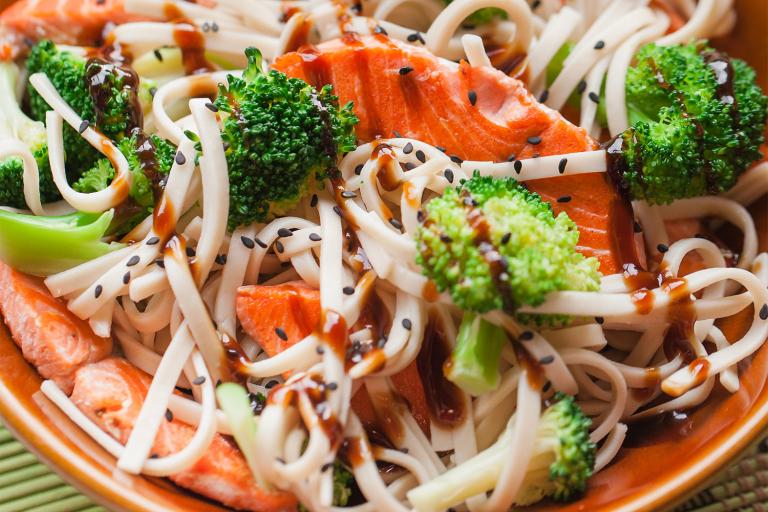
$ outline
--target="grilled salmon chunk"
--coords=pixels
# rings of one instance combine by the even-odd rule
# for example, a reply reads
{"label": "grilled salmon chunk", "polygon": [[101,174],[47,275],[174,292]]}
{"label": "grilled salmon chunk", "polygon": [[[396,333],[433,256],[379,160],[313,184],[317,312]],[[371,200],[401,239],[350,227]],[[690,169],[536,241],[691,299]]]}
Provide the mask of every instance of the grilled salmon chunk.
{"label": "grilled salmon chunk", "polygon": [[65,304],[52,296],[40,279],[23,274],[0,262],[0,313],[8,327],[14,340],[21,349],[23,355],[38,371],[45,378],[53,380],[67,392],[71,392],[75,372],[83,365],[100,360],[109,355],[112,349],[111,339],[102,338],[95,335],[88,324],[67,310]]}
{"label": "grilled salmon chunk", "polygon": [[[572,125],[557,112],[538,103],[521,82],[491,68],[474,68],[465,62],[457,64],[438,58],[424,49],[398,42],[383,35],[360,37],[348,33],[343,38],[304,48],[277,58],[273,67],[291,76],[305,80],[315,86],[332,84],[341,103],[352,101],[360,122],[356,129],[357,136],[364,141],[400,134],[445,148],[447,153],[465,160],[507,161],[508,159],[571,153],[595,149],[597,145],[583,130]],[[580,229],[579,250],[586,255],[599,258],[603,274],[620,271],[623,261],[634,261],[634,249],[631,240],[617,242],[616,237],[632,237],[632,214],[604,172],[531,181],[526,184],[552,205],[556,213],[564,210]],[[557,202],[566,195],[570,200]]]}
{"label": "grilled salmon chunk", "polygon": [[[259,512],[279,512],[296,510],[297,500],[290,494],[279,491],[267,491],[258,487],[243,456],[233,441],[217,433],[206,454],[191,468],[169,477],[178,485],[237,509]],[[151,378],[123,359],[113,357],[81,368],[76,374],[72,401],[106,432],[123,444],[127,442],[149,388]],[[162,422],[153,447],[153,453],[161,457],[177,452],[187,445],[194,434],[195,428],[176,419]]]}

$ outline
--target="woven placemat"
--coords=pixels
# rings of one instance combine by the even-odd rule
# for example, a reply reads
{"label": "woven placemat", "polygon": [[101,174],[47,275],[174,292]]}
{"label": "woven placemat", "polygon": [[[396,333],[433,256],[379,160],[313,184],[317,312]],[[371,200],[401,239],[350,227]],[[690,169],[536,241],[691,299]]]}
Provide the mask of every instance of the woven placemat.
{"label": "woven placemat", "polygon": [[[98,506],[76,489],[65,482],[24,448],[7,429],[0,425],[0,512],[108,512],[102,507]],[[745,455],[741,461],[724,472],[717,483],[680,508],[675,512],[714,512],[741,511],[768,512],[768,445],[765,440],[761,445]]]}

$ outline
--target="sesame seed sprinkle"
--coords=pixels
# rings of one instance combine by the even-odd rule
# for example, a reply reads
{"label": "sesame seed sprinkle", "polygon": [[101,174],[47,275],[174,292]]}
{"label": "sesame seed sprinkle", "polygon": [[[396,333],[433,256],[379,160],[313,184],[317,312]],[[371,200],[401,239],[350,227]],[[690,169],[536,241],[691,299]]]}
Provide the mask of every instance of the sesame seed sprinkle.
{"label": "sesame seed sprinkle", "polygon": [[501,240],[500,240],[502,244],[506,244],[510,241],[511,237],[511,233],[509,231],[502,236]]}
{"label": "sesame seed sprinkle", "polygon": [[357,195],[355,192],[345,190],[341,193],[341,197],[345,198],[346,199],[352,199],[358,196]]}
{"label": "sesame seed sprinkle", "polygon": [[285,228],[280,228],[277,233],[279,237],[288,237],[293,236],[293,232],[289,229]]}
{"label": "sesame seed sprinkle", "polygon": [[417,150],[415,153],[416,158],[422,163],[425,163],[426,161],[426,157],[424,152],[420,150]]}
{"label": "sesame seed sprinkle", "polygon": [[759,318],[762,320],[768,320],[768,304],[764,304],[761,308],[759,314]]}
{"label": "sesame seed sprinkle", "polygon": [[425,41],[423,37],[420,32],[414,32],[416,33],[409,34],[407,37],[407,41],[412,43],[417,41],[425,45]]}
{"label": "sesame seed sprinkle", "polygon": [[450,169],[445,169],[443,173],[444,176],[449,183],[453,183],[454,179],[454,174],[452,170]]}
{"label": "sesame seed sprinkle", "polygon": [[219,109],[216,105],[211,102],[209,102],[205,104],[205,107],[209,109],[211,111],[215,113],[219,111]]}
{"label": "sesame seed sprinkle", "polygon": [[124,285],[125,283],[126,285],[130,282],[131,278],[131,274],[129,270],[128,272],[125,273],[122,280]]}
{"label": "sesame seed sprinkle", "polygon": [[313,194],[311,199],[310,204],[311,207],[315,207],[316,206],[318,202],[318,198],[317,194]]}
{"label": "sesame seed sprinkle", "polygon": [[527,142],[532,145],[536,145],[540,144],[542,140],[540,136],[532,136],[527,138]]}
{"label": "sesame seed sprinkle", "polygon": [[399,230],[401,230],[403,227],[402,223],[398,220],[394,218],[390,218],[389,221],[390,224],[395,228]]}
{"label": "sesame seed sprinkle", "polygon": [[403,148],[403,150],[402,150],[404,154],[410,154],[413,150],[414,148],[412,143],[410,142],[408,142]]}
{"label": "sesame seed sprinkle", "polygon": [[320,345],[317,345],[315,349],[315,350],[317,354],[322,355],[325,353],[325,349]]}
{"label": "sesame seed sprinkle", "polygon": [[155,57],[159,62],[163,62],[163,57],[161,52],[159,49],[155,49],[153,52]]}
{"label": "sesame seed sprinkle", "polygon": [[249,249],[253,249],[255,246],[254,240],[244,235],[240,238],[242,243],[245,247]]}
{"label": "sesame seed sprinkle", "polygon": [[417,221],[421,223],[424,219],[424,214],[422,210],[418,210],[417,213]]}
{"label": "sesame seed sprinkle", "polygon": [[281,340],[286,341],[288,340],[288,337],[285,331],[280,327],[276,327],[274,330],[275,333]]}
{"label": "sesame seed sprinkle", "polygon": [[326,472],[332,468],[334,464],[329,462],[324,464],[321,467],[321,472]]}
{"label": "sesame seed sprinkle", "polygon": [[516,160],[516,154],[511,154],[507,159],[508,162],[512,162]]}
{"label": "sesame seed sprinkle", "polygon": [[217,264],[221,265],[225,265],[227,261],[227,255],[225,254],[220,254],[216,256],[215,261]]}
{"label": "sesame seed sprinkle", "polygon": [[206,377],[204,376],[197,376],[192,382],[193,385],[201,385],[206,381]]}
{"label": "sesame seed sprinkle", "polygon": [[516,160],[513,164],[514,169],[518,175],[519,173],[520,175],[522,168],[522,163],[520,160]]}
{"label": "sesame seed sprinkle", "polygon": [[548,98],[549,94],[549,90],[547,89],[545,89],[541,94],[539,98],[539,102],[542,103],[546,102]]}
{"label": "sesame seed sprinkle", "polygon": [[539,363],[543,365],[547,365],[553,363],[555,359],[556,358],[552,355],[548,355],[543,357],[539,360]]}
{"label": "sesame seed sprinkle", "polygon": [[457,164],[459,164],[463,163],[463,160],[459,157],[455,155],[450,156],[450,158],[451,161]]}
{"label": "sesame seed sprinkle", "polygon": [[664,244],[661,243],[657,245],[657,250],[661,253],[666,253],[669,249],[669,247],[665,244]]}
{"label": "sesame seed sprinkle", "polygon": [[604,324],[605,320],[603,317],[597,316],[599,317],[595,317],[596,324],[597,323],[601,325]]}
{"label": "sesame seed sprinkle", "polygon": [[373,29],[374,34],[388,35],[387,31],[382,27],[378,25]]}
{"label": "sesame seed sprinkle", "polygon": [[81,134],[88,128],[90,123],[89,122],[87,119],[83,119],[79,126],[78,130],[79,134]]}
{"label": "sesame seed sprinkle", "polygon": [[406,75],[412,72],[413,70],[413,68],[408,66],[405,66],[399,69],[399,74],[402,76]]}
{"label": "sesame seed sprinkle", "polygon": [[545,385],[543,386],[542,391],[544,392],[548,392],[551,388],[552,384],[551,381],[547,381]]}
{"label": "sesame seed sprinkle", "polygon": [[195,256],[196,254],[196,250],[192,247],[186,247],[186,249],[185,251],[187,256],[191,258]]}
{"label": "sesame seed sprinkle", "polygon": [[280,383],[276,380],[270,380],[270,381],[266,383],[265,387],[268,389],[270,389],[274,387]]}
{"label": "sesame seed sprinkle", "polygon": [[566,195],[558,198],[557,201],[559,203],[567,203],[571,201],[572,197],[567,195]]}
{"label": "sesame seed sprinkle", "polygon": [[564,174],[566,170],[567,162],[568,162],[567,158],[563,158],[559,161],[558,166],[558,170],[559,174]]}
{"label": "sesame seed sprinkle", "polygon": [[332,391],[334,391],[338,389],[338,384],[335,382],[330,382],[327,384],[327,388]]}
{"label": "sesame seed sprinkle", "polygon": [[468,93],[468,99],[471,105],[475,107],[477,100],[477,94],[474,90],[470,90]]}
{"label": "sesame seed sprinkle", "polygon": [[635,233],[639,233],[643,231],[641,224],[635,221],[633,226],[634,230]]}
{"label": "sesame seed sprinkle", "polygon": [[342,288],[342,290],[343,294],[348,295],[353,295],[355,291],[355,288],[351,286],[346,286]]}
{"label": "sesame seed sprinkle", "polygon": [[285,250],[283,244],[278,240],[279,241],[275,241],[275,248],[277,252],[277,253],[282,254],[284,251]]}
{"label": "sesame seed sprinkle", "polygon": [[168,422],[172,422],[174,418],[172,411],[170,409],[166,409],[165,413],[165,417]]}
{"label": "sesame seed sprinkle", "polygon": [[525,330],[527,331],[524,331],[520,334],[518,339],[522,341],[528,341],[533,339],[534,335],[532,331],[531,331]]}
{"label": "sesame seed sprinkle", "polygon": [[182,165],[186,163],[186,158],[181,151],[177,151],[177,152],[175,156],[175,161],[178,165]]}
{"label": "sesame seed sprinkle", "polygon": [[579,94],[583,94],[585,92],[587,85],[587,84],[585,80],[581,80],[578,84],[577,86],[577,90]]}
{"label": "sesame seed sprinkle", "polygon": [[598,94],[595,92],[593,91],[588,94],[589,99],[593,102],[597,104],[599,104],[600,100],[600,98]]}
{"label": "sesame seed sprinkle", "polygon": [[127,261],[126,266],[129,267],[134,266],[140,262],[140,258],[138,255],[134,255]]}
{"label": "sesame seed sprinkle", "polygon": [[449,244],[453,242],[453,238],[448,235],[444,233],[441,233],[439,237],[442,242],[446,244]]}
{"label": "sesame seed sprinkle", "polygon": [[103,290],[102,284],[101,286],[100,284],[96,286],[94,290],[94,295],[97,300],[102,294]]}
{"label": "sesame seed sprinkle", "polygon": [[603,40],[599,40],[595,43],[594,48],[596,50],[600,50],[604,48],[605,48],[605,43]]}
{"label": "sesame seed sprinkle", "polygon": [[264,242],[258,238],[255,238],[254,240],[257,245],[259,245],[260,248],[265,249],[269,246]]}
{"label": "sesame seed sprinkle", "polygon": [[342,211],[340,207],[339,206],[335,206],[334,205],[333,210],[339,217],[343,217]]}
{"label": "sesame seed sprinkle", "polygon": [[318,242],[322,240],[322,238],[319,234],[315,233],[310,233],[309,238],[310,240],[314,242]]}
{"label": "sesame seed sprinkle", "polygon": [[409,319],[408,318],[404,318],[402,321],[402,325],[405,329],[410,331],[412,328],[412,321]]}

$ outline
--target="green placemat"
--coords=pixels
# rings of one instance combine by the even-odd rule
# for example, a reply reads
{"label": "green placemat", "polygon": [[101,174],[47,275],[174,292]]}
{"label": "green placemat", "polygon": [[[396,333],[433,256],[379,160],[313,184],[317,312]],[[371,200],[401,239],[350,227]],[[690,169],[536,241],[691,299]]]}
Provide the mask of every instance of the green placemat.
{"label": "green placemat", "polygon": [[[108,512],[103,508],[96,505],[44,465],[32,454],[26,451],[22,444],[15,440],[10,432],[0,425],[0,512]],[[738,463],[724,472],[717,483],[680,508],[675,512],[714,512],[741,511],[768,512],[768,445],[765,440],[760,446],[749,453]]]}

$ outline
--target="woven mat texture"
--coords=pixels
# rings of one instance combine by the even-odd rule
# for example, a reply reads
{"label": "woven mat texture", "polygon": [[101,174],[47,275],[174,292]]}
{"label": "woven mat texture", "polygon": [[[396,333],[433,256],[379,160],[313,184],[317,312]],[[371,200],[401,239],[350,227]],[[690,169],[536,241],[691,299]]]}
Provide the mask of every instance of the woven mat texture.
{"label": "woven mat texture", "polygon": [[[60,478],[23,447],[5,428],[0,425],[0,512],[108,512],[102,507],[98,506]],[[746,455],[740,462],[723,472],[717,483],[674,512],[768,512],[768,444],[765,440],[761,445]]]}

